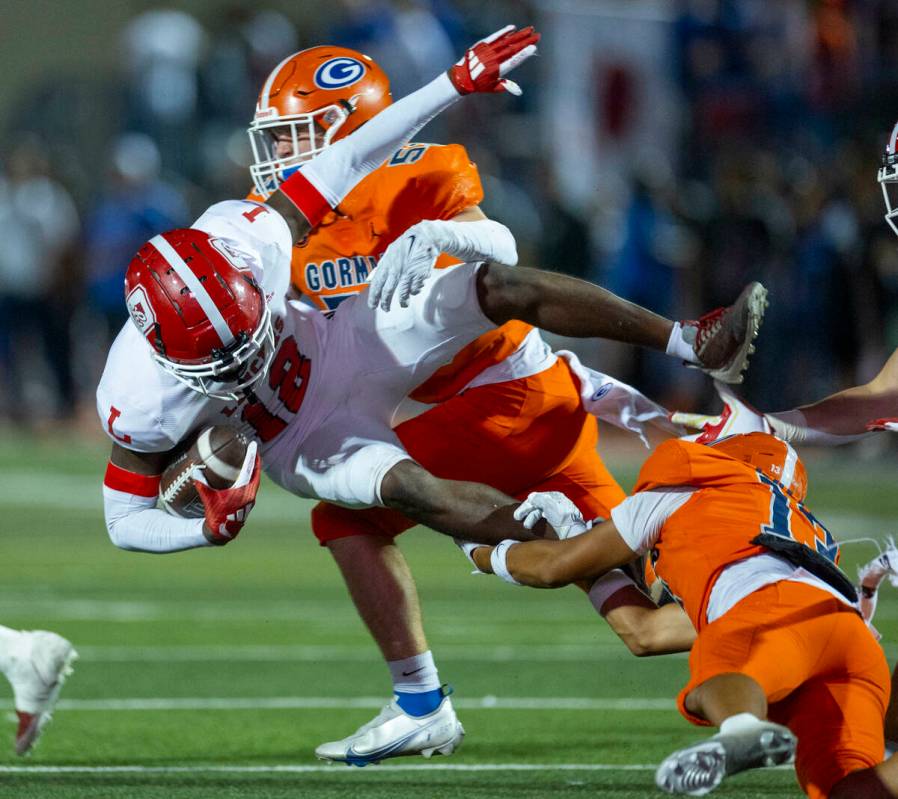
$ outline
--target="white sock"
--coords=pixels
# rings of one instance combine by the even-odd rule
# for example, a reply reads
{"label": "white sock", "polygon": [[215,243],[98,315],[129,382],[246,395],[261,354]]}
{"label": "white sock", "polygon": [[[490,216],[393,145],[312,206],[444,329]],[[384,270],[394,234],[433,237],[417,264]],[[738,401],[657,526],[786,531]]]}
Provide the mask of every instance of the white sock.
{"label": "white sock", "polygon": [[744,712],[729,717],[722,722],[720,726],[720,732],[724,734],[737,733],[753,727],[762,721],[752,713]]}
{"label": "white sock", "polygon": [[404,693],[422,693],[437,689],[441,686],[438,673],[431,651],[428,651],[402,660],[388,661],[388,665],[392,678],[394,691]]}
{"label": "white sock", "polygon": [[697,364],[699,360],[693,349],[693,343],[686,340],[683,334],[683,327],[680,322],[674,322],[672,330],[667,344],[666,351],[667,354],[681,359],[690,363]]}
{"label": "white sock", "polygon": [[17,649],[20,643],[22,634],[19,631],[0,625],[0,672],[6,674],[11,664],[13,652]]}

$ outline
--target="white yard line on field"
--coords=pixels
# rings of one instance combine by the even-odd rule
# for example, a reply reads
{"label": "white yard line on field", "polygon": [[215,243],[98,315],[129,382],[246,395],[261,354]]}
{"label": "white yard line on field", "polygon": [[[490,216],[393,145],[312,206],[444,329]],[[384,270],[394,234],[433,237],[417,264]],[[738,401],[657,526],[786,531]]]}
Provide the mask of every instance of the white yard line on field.
{"label": "white yard line on field", "polygon": [[556,763],[497,763],[465,764],[434,762],[429,764],[407,765],[382,764],[370,769],[340,768],[338,764],[316,765],[241,765],[223,766],[218,765],[174,766],[145,766],[135,765],[113,766],[0,766],[0,774],[176,774],[209,773],[254,774],[261,773],[301,773],[362,774],[366,777],[386,772],[414,772],[437,771],[472,772],[536,772],[654,771],[658,764],[628,764],[590,763],[584,764]]}
{"label": "white yard line on field", "polygon": [[[386,697],[285,697],[181,697],[159,698],[62,699],[55,708],[59,711],[127,711],[217,710],[378,709],[384,705]],[[675,702],[669,698],[626,697],[622,698],[566,697],[498,697],[489,695],[475,698],[453,697],[454,707],[461,709],[519,710],[545,710],[556,711],[569,710],[638,712],[676,709]],[[11,702],[2,702],[0,709],[11,709]]]}
{"label": "white yard line on field", "polygon": [[[155,662],[165,663],[186,662],[297,662],[364,661],[380,662],[381,656],[376,649],[365,642],[357,645],[232,645],[135,647],[117,646],[78,646],[82,662],[99,663],[114,663]],[[454,662],[570,662],[614,658],[630,658],[629,653],[617,640],[584,644],[530,645],[441,645],[439,651],[440,660]]]}

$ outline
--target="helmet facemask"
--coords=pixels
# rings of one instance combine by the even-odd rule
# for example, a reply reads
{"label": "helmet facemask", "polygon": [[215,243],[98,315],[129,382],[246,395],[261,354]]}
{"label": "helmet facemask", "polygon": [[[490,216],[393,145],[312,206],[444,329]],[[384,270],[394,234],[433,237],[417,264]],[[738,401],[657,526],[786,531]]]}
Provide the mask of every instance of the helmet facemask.
{"label": "helmet facemask", "polygon": [[[265,116],[266,112],[258,111],[248,129],[254,162],[250,170],[256,192],[266,199],[271,194],[306,161],[310,160],[331,144],[348,117],[354,110],[354,99],[346,103],[329,105],[308,113],[286,117],[278,116],[274,109],[268,109],[269,116]],[[273,135],[276,129],[289,131],[291,143],[291,155],[282,158],[277,155],[278,140]]]}
{"label": "helmet facemask", "polygon": [[168,359],[163,352],[153,351],[153,358],[162,369],[192,390],[211,398],[229,401],[238,401],[259,382],[266,373],[274,356],[275,342],[270,310],[265,306],[260,324],[251,336],[244,332],[237,336],[229,347],[213,351],[210,360],[199,363],[184,363]]}
{"label": "helmet facemask", "polygon": [[881,186],[887,211],[884,217],[887,222],[894,232],[898,235],[898,153],[890,152],[888,148],[883,154],[882,165],[878,172],[878,181]]}

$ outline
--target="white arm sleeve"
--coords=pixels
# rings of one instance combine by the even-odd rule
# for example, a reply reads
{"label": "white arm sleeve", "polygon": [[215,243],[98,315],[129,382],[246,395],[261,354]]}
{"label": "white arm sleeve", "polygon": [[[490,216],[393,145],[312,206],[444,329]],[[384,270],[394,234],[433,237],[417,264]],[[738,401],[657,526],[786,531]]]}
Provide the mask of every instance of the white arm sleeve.
{"label": "white arm sleeve", "polygon": [[664,490],[642,491],[629,497],[611,510],[611,517],[619,533],[629,547],[638,554],[643,554],[653,548],[667,519],[671,515],[690,499],[695,490],[691,488],[672,488]]}
{"label": "white arm sleeve", "polygon": [[355,185],[364,177],[379,166],[435,116],[460,98],[446,73],[442,74],[420,89],[384,109],[351,135],[331,145],[301,168],[302,174],[327,201],[331,207],[336,207]]}
{"label": "white arm sleeve", "polygon": [[486,219],[466,222],[427,220],[419,224],[425,226],[438,250],[466,262],[487,261],[512,266],[517,265],[518,257],[514,236],[507,227],[493,220]]}
{"label": "white arm sleeve", "polygon": [[184,519],[175,517],[156,507],[156,498],[139,496],[103,486],[105,520],[110,540],[118,547],[126,550],[157,553],[167,553],[211,545],[202,532],[204,519]]}

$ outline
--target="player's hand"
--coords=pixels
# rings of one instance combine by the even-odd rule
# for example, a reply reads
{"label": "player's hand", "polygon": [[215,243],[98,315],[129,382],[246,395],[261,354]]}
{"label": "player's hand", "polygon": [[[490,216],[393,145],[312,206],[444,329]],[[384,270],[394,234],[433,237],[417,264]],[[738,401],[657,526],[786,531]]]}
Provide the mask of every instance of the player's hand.
{"label": "player's hand", "polygon": [[525,529],[531,529],[543,518],[555,531],[559,539],[563,539],[578,536],[592,528],[592,522],[586,522],[576,505],[562,492],[533,492],[514,510],[514,518],[522,522]]}
{"label": "player's hand", "polygon": [[765,416],[736,396],[729,386],[719,381],[714,381],[714,386],[724,405],[723,411],[715,416],[674,411],[670,416],[670,421],[701,432],[693,439],[699,443],[710,443],[726,436],[754,432],[770,433],[772,429]]}
{"label": "player's hand", "polygon": [[518,96],[522,93],[519,85],[503,77],[535,53],[540,36],[532,26],[519,30],[513,25],[508,25],[470,47],[458,62],[448,70],[447,74],[458,92],[462,95],[478,92],[498,92],[505,91]]}
{"label": "player's hand", "polygon": [[380,305],[383,310],[389,310],[394,294],[396,294],[401,307],[407,307],[410,297],[420,292],[425,282],[432,272],[440,253],[431,230],[431,224],[427,219],[408,228],[403,234],[389,245],[371,274],[368,292],[368,307],[375,308]]}
{"label": "player's hand", "polygon": [[898,432],[898,417],[892,417],[890,418],[883,418],[870,421],[866,425],[866,429],[869,431],[887,431]]}
{"label": "player's hand", "polygon": [[218,490],[211,488],[206,482],[200,470],[195,468],[192,477],[205,509],[204,535],[213,544],[222,545],[227,543],[238,535],[255,503],[255,498],[259,487],[261,474],[261,460],[257,452],[257,445],[254,441],[249,444],[241,470],[235,482],[230,488]]}

